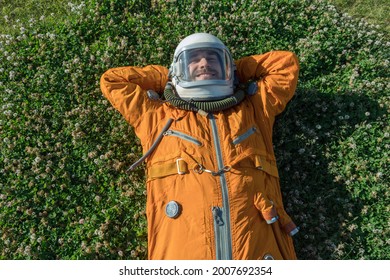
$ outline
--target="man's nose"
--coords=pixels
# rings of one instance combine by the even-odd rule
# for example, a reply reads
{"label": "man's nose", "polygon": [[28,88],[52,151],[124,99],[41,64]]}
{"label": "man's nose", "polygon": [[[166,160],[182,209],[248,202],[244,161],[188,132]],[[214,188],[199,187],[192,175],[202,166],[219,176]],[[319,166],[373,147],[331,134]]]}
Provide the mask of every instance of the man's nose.
{"label": "man's nose", "polygon": [[207,58],[203,57],[204,58],[201,58],[200,62],[199,62],[201,67],[205,67],[209,64]]}

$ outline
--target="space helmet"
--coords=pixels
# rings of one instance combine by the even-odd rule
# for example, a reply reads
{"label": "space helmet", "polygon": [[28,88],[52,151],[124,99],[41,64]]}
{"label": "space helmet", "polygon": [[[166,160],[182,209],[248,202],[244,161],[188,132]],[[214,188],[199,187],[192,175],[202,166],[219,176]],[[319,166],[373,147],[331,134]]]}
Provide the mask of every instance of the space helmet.
{"label": "space helmet", "polygon": [[169,76],[176,93],[182,99],[188,101],[211,101],[224,99],[234,94],[235,78],[235,64],[228,49],[219,38],[207,33],[195,33],[184,38],[177,47],[174,53],[173,61],[170,67]]}

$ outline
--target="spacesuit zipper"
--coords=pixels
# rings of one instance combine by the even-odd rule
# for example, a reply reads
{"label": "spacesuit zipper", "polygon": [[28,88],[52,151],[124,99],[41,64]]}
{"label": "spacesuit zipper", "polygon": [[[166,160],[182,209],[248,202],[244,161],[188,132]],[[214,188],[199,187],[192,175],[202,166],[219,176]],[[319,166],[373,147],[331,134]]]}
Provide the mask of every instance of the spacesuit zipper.
{"label": "spacesuit zipper", "polygon": [[236,145],[240,143],[256,132],[256,127],[251,127],[251,128],[241,135],[240,135],[233,140],[233,144]]}
{"label": "spacesuit zipper", "polygon": [[[216,256],[217,260],[232,260],[232,239],[231,235],[230,212],[230,208],[228,190],[225,172],[219,175],[220,180],[222,196],[222,200],[223,204],[222,207],[213,207],[212,209],[214,220],[214,232],[215,236]],[[214,144],[216,155],[218,167],[219,170],[223,170],[224,166],[220,141],[218,133],[218,128],[214,116],[210,114],[210,123],[212,131]]]}
{"label": "spacesuit zipper", "polygon": [[168,131],[164,132],[164,136],[174,136],[190,142],[196,145],[200,146],[203,144],[200,141],[193,137],[189,135],[178,131],[172,130],[166,130]]}
{"label": "spacesuit zipper", "polygon": [[220,207],[212,207],[212,210],[214,222],[214,232],[216,243],[220,243],[216,246],[216,253],[217,259],[221,259],[221,257],[226,249],[223,249],[221,245],[228,245],[225,243],[221,243],[221,240],[223,240],[223,230],[224,222],[222,218],[222,212]]}

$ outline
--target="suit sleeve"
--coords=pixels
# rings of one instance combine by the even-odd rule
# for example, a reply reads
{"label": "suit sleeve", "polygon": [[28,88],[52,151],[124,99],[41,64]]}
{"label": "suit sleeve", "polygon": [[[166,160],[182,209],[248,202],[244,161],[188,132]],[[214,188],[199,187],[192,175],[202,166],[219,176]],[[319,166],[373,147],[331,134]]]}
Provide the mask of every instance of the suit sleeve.
{"label": "suit sleeve", "polygon": [[294,53],[286,51],[274,51],[263,54],[244,57],[236,62],[237,68],[237,72],[241,82],[246,82],[250,80],[257,80],[259,89],[258,92],[261,96],[264,112],[266,116],[275,116],[279,114],[283,111],[295,92],[297,85],[299,70],[299,64],[297,56]]}
{"label": "suit sleeve", "polygon": [[100,80],[100,85],[103,95],[109,100],[113,107],[119,111],[123,116],[133,127],[137,127],[140,123],[144,115],[152,110],[157,106],[156,102],[152,102],[147,96],[146,91],[151,89],[160,94],[163,92],[168,76],[168,69],[162,66],[154,65],[142,67],[122,67],[110,69],[103,74]]}

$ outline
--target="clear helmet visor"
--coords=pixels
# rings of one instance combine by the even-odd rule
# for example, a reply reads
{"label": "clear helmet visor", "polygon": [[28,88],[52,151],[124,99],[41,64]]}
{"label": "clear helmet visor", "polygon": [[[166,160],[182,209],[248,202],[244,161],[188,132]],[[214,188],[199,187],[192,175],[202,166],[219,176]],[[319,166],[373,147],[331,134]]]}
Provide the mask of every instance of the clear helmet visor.
{"label": "clear helmet visor", "polygon": [[212,48],[196,48],[194,49],[188,49],[181,52],[178,57],[176,64],[176,77],[183,82],[206,81],[229,81],[232,77],[232,62],[230,58],[230,54],[224,49]]}

